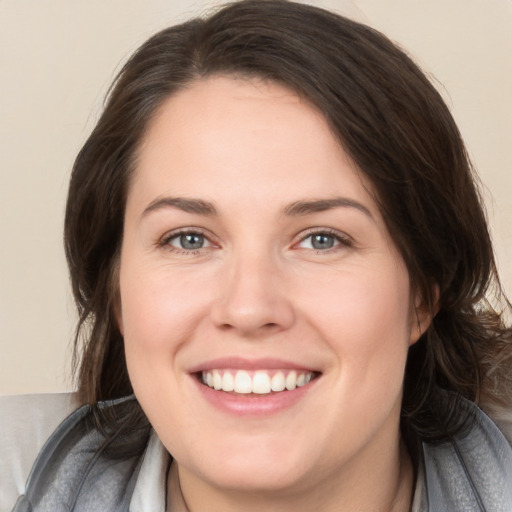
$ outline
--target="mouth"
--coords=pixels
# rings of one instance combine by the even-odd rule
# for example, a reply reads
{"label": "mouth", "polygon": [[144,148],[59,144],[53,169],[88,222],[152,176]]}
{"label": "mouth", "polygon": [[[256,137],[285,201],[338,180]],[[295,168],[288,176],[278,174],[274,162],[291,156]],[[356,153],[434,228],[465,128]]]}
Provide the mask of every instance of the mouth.
{"label": "mouth", "polygon": [[249,418],[268,417],[304,403],[308,403],[306,396],[310,395],[323,373],[316,368],[307,367],[300,363],[287,360],[270,358],[248,359],[241,357],[225,357],[207,361],[189,369],[189,373],[195,382],[201,396],[216,410],[240,417]]}
{"label": "mouth", "polygon": [[222,391],[233,394],[242,395],[258,395],[262,396],[288,392],[307,385],[313,380],[319,376],[318,372],[303,370],[278,369],[268,370],[263,369],[255,370],[233,369],[209,369],[197,373],[198,378],[202,384],[216,391]]}

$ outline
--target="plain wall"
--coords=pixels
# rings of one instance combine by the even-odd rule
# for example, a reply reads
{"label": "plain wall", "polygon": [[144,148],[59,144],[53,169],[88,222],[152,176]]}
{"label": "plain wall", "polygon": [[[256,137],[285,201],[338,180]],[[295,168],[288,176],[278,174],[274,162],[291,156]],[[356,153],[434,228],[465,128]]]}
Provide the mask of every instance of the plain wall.
{"label": "plain wall", "polygon": [[[70,377],[70,347],[75,319],[62,246],[62,229],[68,178],[74,157],[98,118],[104,94],[116,71],[133,50],[155,31],[199,13],[216,2],[181,0],[2,0],[0,4],[0,248],[0,393],[42,392],[73,389]],[[339,1],[309,2],[334,8],[382,31],[408,51],[432,78],[451,108],[485,186],[485,194],[502,278],[506,289],[512,294],[512,152],[512,2],[508,0],[369,0]]]}

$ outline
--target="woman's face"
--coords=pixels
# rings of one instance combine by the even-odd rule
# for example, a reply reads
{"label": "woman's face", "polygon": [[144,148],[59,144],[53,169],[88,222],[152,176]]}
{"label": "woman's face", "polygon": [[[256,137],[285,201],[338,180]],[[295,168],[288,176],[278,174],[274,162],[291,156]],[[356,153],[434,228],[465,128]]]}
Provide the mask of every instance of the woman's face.
{"label": "woman's face", "polygon": [[356,475],[368,476],[397,453],[402,382],[408,348],[420,334],[407,270],[391,239],[368,185],[331,133],[322,116],[292,92],[276,84],[215,76],[195,83],[167,100],[151,123],[140,152],[128,195],[120,269],[119,323],[124,336],[129,374],[137,397],[163,443],[179,463],[181,482],[225,489],[270,492],[307,488],[319,482],[349,482]]}

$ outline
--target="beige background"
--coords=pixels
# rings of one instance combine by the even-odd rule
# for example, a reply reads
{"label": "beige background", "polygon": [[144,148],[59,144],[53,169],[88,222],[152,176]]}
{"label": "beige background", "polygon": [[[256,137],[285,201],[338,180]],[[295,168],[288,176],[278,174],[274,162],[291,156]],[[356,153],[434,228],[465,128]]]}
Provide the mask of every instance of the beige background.
{"label": "beige background", "polygon": [[[182,0],[2,0],[0,4],[0,348],[0,394],[71,389],[69,359],[74,317],[61,241],[62,226],[68,176],[75,155],[98,117],[103,96],[115,72],[134,49],[156,30],[188,18],[217,2]],[[504,286],[512,293],[512,152],[512,0],[332,0],[311,2],[336,9],[381,30],[408,50],[436,83],[451,108],[486,187],[486,197]]]}

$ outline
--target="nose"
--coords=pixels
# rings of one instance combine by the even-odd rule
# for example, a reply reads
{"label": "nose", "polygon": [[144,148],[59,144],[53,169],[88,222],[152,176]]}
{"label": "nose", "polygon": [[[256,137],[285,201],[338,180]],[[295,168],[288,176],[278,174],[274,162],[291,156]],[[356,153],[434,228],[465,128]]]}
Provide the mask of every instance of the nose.
{"label": "nose", "polygon": [[287,291],[284,276],[277,263],[268,255],[245,254],[245,256],[234,257],[230,263],[220,286],[217,297],[211,309],[211,314],[214,324],[219,328],[236,332],[241,336],[252,338],[289,329],[295,320],[295,315],[292,301]]}

